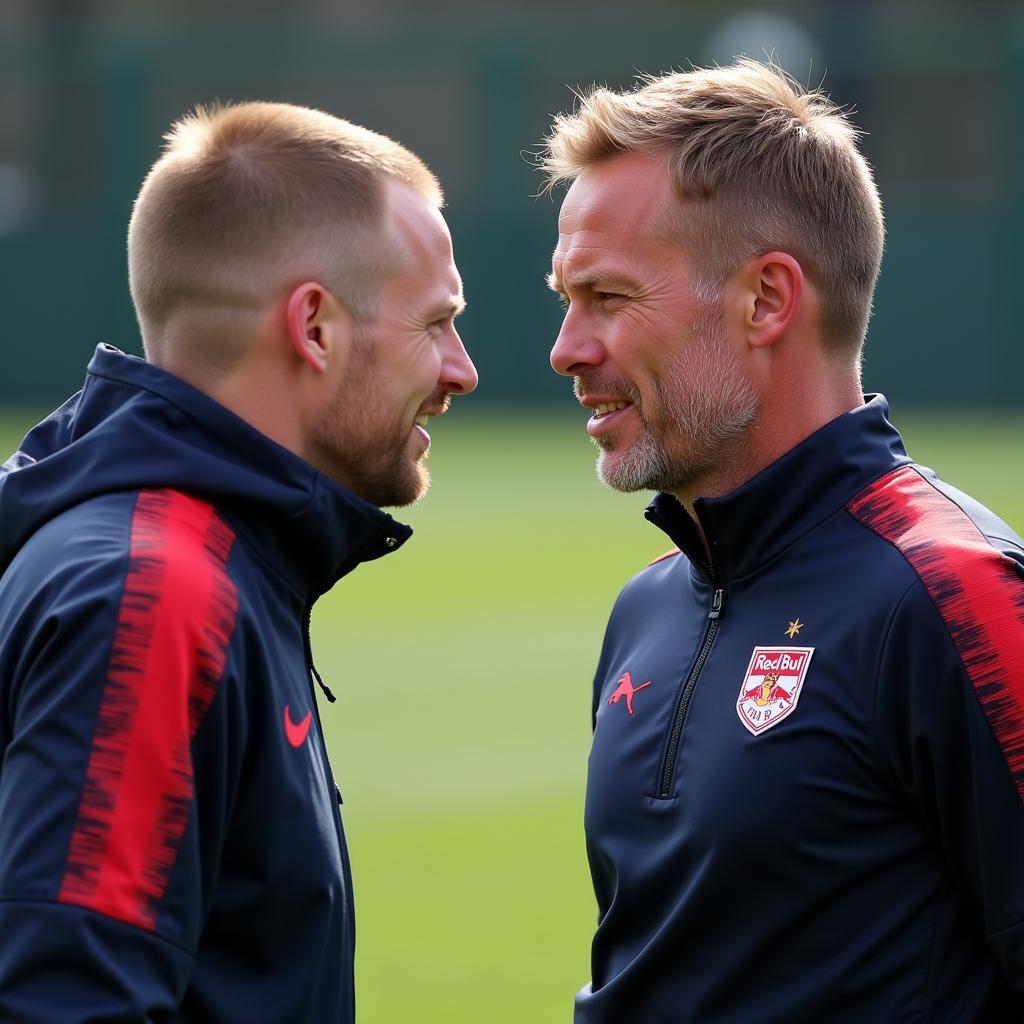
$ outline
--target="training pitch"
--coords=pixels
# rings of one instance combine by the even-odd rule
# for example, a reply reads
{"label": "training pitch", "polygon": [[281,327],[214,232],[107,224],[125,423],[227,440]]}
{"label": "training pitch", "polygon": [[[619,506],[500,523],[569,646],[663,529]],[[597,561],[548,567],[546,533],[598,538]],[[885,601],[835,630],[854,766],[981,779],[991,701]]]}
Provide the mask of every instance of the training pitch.
{"label": "training pitch", "polygon": [[[588,945],[595,921],[582,838],[582,799],[589,734],[590,680],[607,614],[620,584],[670,543],[643,519],[644,495],[614,495],[597,484],[582,412],[479,411],[472,398],[455,402],[450,416],[432,424],[434,488],[419,506],[395,514],[415,526],[416,534],[400,553],[359,568],[316,607],[312,636],[317,665],[339,700],[321,709],[341,790],[356,887],[358,1003],[362,1024],[513,1024],[569,1021],[574,990],[588,979]],[[1016,529],[1024,533],[1024,415],[913,414],[895,409],[912,455],[988,504]],[[12,412],[0,418],[0,459],[6,457],[32,416]]]}

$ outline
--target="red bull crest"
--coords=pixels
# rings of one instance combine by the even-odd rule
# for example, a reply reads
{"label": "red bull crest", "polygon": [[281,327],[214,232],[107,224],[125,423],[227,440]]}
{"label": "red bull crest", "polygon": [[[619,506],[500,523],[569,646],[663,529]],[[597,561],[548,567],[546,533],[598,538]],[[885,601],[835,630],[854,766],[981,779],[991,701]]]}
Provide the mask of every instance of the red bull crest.
{"label": "red bull crest", "polygon": [[814,649],[803,647],[755,647],[747,670],[741,685],[737,705],[737,712],[742,723],[752,734],[757,735],[782,721],[795,709]]}

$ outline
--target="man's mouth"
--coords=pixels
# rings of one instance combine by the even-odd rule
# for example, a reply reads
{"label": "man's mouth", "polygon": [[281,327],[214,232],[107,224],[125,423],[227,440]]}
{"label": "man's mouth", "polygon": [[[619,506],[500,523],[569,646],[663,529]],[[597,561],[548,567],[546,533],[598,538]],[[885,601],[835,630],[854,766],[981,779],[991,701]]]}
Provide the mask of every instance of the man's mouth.
{"label": "man's mouth", "polygon": [[611,413],[627,408],[631,403],[623,401],[617,401],[609,403],[603,403],[599,404],[593,408],[592,419],[599,419]]}
{"label": "man's mouth", "polygon": [[426,428],[430,418],[442,415],[447,411],[450,405],[450,396],[442,393],[440,397],[436,395],[432,396],[425,408],[414,417],[414,429],[429,449],[431,442],[431,438]]}
{"label": "man's mouth", "polygon": [[430,396],[414,419],[415,426],[426,427],[429,417],[444,415],[448,410],[451,403],[451,395],[444,392],[436,392]]}
{"label": "man's mouth", "polygon": [[629,411],[634,407],[632,402],[625,400],[600,401],[589,407],[591,414],[586,426],[587,433],[594,439],[609,436],[622,426],[620,418],[629,416]]}

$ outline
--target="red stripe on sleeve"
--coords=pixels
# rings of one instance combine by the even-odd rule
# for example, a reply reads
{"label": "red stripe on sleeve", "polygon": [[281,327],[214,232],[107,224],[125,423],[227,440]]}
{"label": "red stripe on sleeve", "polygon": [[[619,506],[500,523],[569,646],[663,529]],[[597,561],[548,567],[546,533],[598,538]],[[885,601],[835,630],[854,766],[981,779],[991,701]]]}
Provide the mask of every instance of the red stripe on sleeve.
{"label": "red stripe on sleeve", "polygon": [[849,503],[849,511],[866,526],[895,545],[910,562],[939,610],[1013,775],[1019,795],[1024,802],[1024,585],[1014,562],[992,546],[966,513],[909,467],[902,467],[868,487]]}
{"label": "red stripe on sleeve", "polygon": [[58,900],[83,906],[151,931],[191,812],[193,792],[191,741],[218,689],[236,616],[237,594],[225,568],[235,535],[207,502],[170,490],[140,492],[132,518],[130,560],[82,795]]}

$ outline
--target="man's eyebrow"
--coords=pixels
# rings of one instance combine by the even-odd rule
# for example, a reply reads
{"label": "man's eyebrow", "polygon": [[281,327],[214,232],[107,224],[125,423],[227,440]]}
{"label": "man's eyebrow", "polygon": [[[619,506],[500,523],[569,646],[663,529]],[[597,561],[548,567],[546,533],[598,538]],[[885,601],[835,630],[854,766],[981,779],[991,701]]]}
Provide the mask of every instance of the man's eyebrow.
{"label": "man's eyebrow", "polygon": [[587,271],[577,276],[569,275],[567,280],[559,284],[553,271],[547,277],[548,287],[557,292],[564,294],[571,288],[577,290],[593,289],[598,291],[622,289],[627,290],[636,286],[628,277],[615,272]]}
{"label": "man's eyebrow", "polygon": [[431,320],[438,320],[445,319],[449,317],[454,318],[461,314],[468,305],[463,295],[458,295],[452,297],[446,302],[435,308],[429,315]]}

